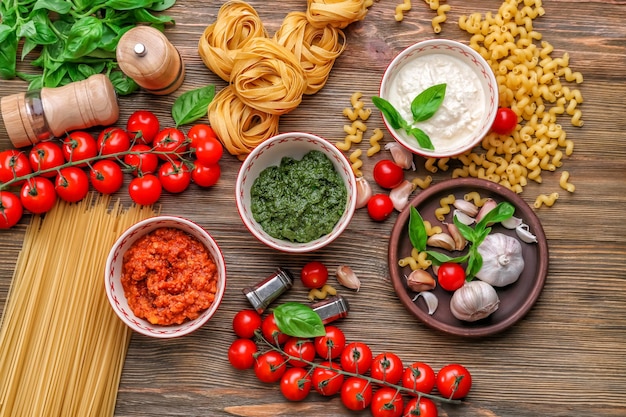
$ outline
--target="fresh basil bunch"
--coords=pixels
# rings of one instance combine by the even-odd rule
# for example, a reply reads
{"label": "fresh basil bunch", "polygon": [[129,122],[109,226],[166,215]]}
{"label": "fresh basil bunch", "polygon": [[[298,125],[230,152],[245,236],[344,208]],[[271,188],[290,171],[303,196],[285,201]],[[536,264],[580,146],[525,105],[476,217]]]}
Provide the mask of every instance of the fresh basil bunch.
{"label": "fresh basil bunch", "polygon": [[[94,74],[101,73],[107,74],[119,95],[130,94],[138,88],[137,84],[120,70],[115,59],[116,47],[121,36],[139,23],[148,24],[162,30],[166,24],[174,24],[173,18],[156,13],[169,9],[177,0],[148,1],[143,0],[0,0],[0,77],[7,79],[18,77],[29,82],[29,90],[65,85],[71,82],[83,80]],[[23,73],[16,70],[18,58],[24,60],[30,53],[39,53],[32,61],[32,65],[42,69],[42,73],[36,74]],[[18,57],[18,46],[23,40],[20,57]]]}

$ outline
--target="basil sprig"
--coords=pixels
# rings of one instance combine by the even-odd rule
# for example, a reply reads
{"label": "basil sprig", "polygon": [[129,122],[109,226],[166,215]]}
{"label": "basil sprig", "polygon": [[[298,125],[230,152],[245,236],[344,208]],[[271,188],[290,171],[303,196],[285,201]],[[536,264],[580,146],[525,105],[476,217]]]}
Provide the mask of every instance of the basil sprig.
{"label": "basil sprig", "polygon": [[381,112],[394,129],[403,129],[410,135],[416,138],[420,147],[430,150],[435,149],[428,135],[420,129],[412,125],[415,123],[424,121],[429,119],[434,115],[441,105],[445,97],[446,83],[431,86],[415,97],[411,103],[411,111],[413,118],[413,122],[411,123],[405,120],[399,112],[389,101],[377,96],[372,97],[372,102]]}
{"label": "basil sprig", "polygon": [[273,310],[275,322],[281,332],[290,336],[305,338],[311,338],[319,336],[324,336],[326,333],[324,325],[319,315],[310,307],[301,303],[293,302],[287,302],[279,306]]}

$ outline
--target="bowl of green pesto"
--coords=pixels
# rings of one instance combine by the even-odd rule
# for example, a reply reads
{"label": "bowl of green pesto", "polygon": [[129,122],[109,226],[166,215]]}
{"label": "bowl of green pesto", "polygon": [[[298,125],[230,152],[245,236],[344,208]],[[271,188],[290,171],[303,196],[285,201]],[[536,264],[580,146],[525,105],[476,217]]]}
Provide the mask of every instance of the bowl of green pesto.
{"label": "bowl of green pesto", "polygon": [[302,253],[320,249],[335,240],[349,224],[355,211],[356,181],[349,161],[332,143],[318,136],[301,132],[282,133],[268,139],[256,147],[243,162],[238,175],[236,186],[236,201],[238,210],[244,224],[256,238],[272,248],[287,252]]}

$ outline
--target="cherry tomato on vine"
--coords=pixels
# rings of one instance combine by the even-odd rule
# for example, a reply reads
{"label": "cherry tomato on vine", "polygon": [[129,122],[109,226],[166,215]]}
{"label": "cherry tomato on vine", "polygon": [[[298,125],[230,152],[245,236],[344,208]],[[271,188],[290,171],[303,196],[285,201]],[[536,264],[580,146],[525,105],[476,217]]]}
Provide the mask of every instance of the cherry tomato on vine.
{"label": "cherry tomato on vine", "polygon": [[441,368],[437,374],[436,379],[436,386],[440,394],[444,397],[451,399],[460,399],[466,397],[471,388],[472,380],[470,372],[463,366],[459,364],[450,364]]}
{"label": "cherry tomato on vine", "polygon": [[327,333],[323,336],[319,336],[314,339],[315,350],[318,356],[323,359],[328,360],[338,358],[342,353],[345,347],[346,343],[345,335],[341,329],[335,326],[327,325],[325,328]]}
{"label": "cherry tomato on vine", "polygon": [[186,190],[189,186],[191,182],[191,173],[188,167],[182,161],[178,160],[179,161],[167,161],[162,164],[158,172],[158,177],[164,189],[171,193],[180,193]]}
{"label": "cherry tomato on vine", "polygon": [[257,311],[249,309],[241,310],[234,315],[232,325],[235,333],[238,337],[252,339],[255,335],[255,331],[260,330],[262,321],[261,315]]}
{"label": "cherry tomato on vine", "polygon": [[151,144],[156,136],[160,129],[160,124],[158,118],[153,112],[145,110],[138,110],[131,114],[127,122],[126,129],[131,138],[135,140],[135,143],[142,144]]}
{"label": "cherry tomato on vine", "polygon": [[[312,341],[308,339],[303,339],[295,337],[291,337],[284,343],[283,350],[287,355],[311,362],[315,359],[316,352],[315,347]],[[289,359],[289,364],[295,367],[308,367],[307,363],[299,360]]]}
{"label": "cherry tomato on vine", "polygon": [[58,196],[63,200],[67,202],[77,202],[83,199],[87,194],[89,190],[89,178],[84,170],[76,166],[69,166],[60,170],[55,179],[55,190]]}
{"label": "cherry tomato on vine", "polygon": [[435,374],[433,369],[428,364],[421,362],[415,362],[404,370],[402,381],[402,385],[406,388],[428,394],[432,391],[435,385]]}
{"label": "cherry tomato on vine", "polygon": [[223,148],[221,143],[216,138],[210,137],[204,138],[199,138],[194,141],[194,144],[196,159],[205,165],[213,165],[219,162],[222,156],[223,152]]}
{"label": "cherry tomato on vine", "polygon": [[217,136],[213,129],[208,125],[204,124],[194,124],[187,133],[187,137],[191,140],[191,147],[196,148],[197,143],[196,141],[204,139],[209,138],[217,139]]}
{"label": "cherry tomato on vine", "polygon": [[170,127],[169,128],[165,128],[158,132],[153,142],[154,151],[159,152],[166,152],[171,155],[158,154],[158,157],[164,160],[168,160],[172,158],[179,158],[179,154],[186,152],[189,148],[189,144],[186,139],[184,134],[181,130]]}
{"label": "cherry tomato on vine", "polygon": [[307,397],[311,389],[312,383],[310,374],[306,369],[295,367],[287,370],[282,377],[280,383],[280,388],[281,392],[286,399],[290,401],[302,401]]}
{"label": "cherry tomato on vine", "polygon": [[515,129],[517,125],[517,115],[511,108],[500,107],[497,111],[496,116],[492,125],[491,130],[498,134],[504,135],[508,135],[512,133]]}
{"label": "cherry tomato on vine", "polygon": [[371,218],[376,221],[384,221],[390,216],[394,209],[393,203],[389,196],[385,194],[380,193],[372,196],[369,200],[367,204],[368,213]]}
{"label": "cherry tomato on vine", "polygon": [[261,328],[263,336],[269,343],[282,345],[291,337],[281,332],[276,323],[273,313],[269,313],[262,321]]}
{"label": "cherry tomato on vine", "polygon": [[366,408],[370,405],[372,398],[372,384],[368,381],[362,378],[356,377],[350,377],[346,379],[341,388],[341,400],[345,407],[351,410],[356,411],[364,410]]}
{"label": "cherry tomato on vine", "polygon": [[221,175],[221,169],[219,164],[205,165],[198,161],[194,161],[194,167],[191,172],[192,181],[201,187],[211,187],[217,183]]}
{"label": "cherry tomato on vine", "polygon": [[409,400],[403,412],[403,417],[411,417],[415,416],[424,417],[438,417],[438,412],[436,404],[431,400],[424,397],[418,398],[413,398]]}
{"label": "cherry tomato on vine", "polygon": [[364,374],[369,371],[373,358],[372,352],[370,348],[367,344],[360,342],[351,342],[345,346],[340,358],[341,365],[343,369],[351,373]]}
{"label": "cherry tomato on vine", "polygon": [[373,169],[373,176],[376,183],[382,187],[388,189],[392,189],[398,186],[404,179],[404,171],[402,168],[392,161],[384,158],[376,163]]}
{"label": "cherry tomato on vine", "polygon": [[151,152],[151,147],[145,144],[135,144],[130,149],[131,153],[124,155],[124,163],[132,169],[132,174],[136,176],[143,174],[153,173],[157,170],[159,162],[157,155]]}
{"label": "cherry tomato on vine", "polygon": [[[32,170],[28,156],[24,153],[13,149],[0,152],[0,183],[6,183],[18,177],[21,177],[30,174]],[[24,182],[23,180],[14,184],[20,186]]]}
{"label": "cherry tomato on vine", "polygon": [[321,288],[327,282],[329,273],[327,267],[322,263],[318,261],[311,261],[304,265],[301,271],[301,280],[304,286],[311,289],[317,288]]}
{"label": "cherry tomato on vine", "polygon": [[158,177],[153,174],[146,174],[140,177],[133,178],[129,184],[128,191],[131,198],[136,204],[143,205],[152,205],[158,201],[162,192],[162,185]]}
{"label": "cherry tomato on vine", "polygon": [[[66,161],[76,162],[95,157],[98,153],[97,143],[95,138],[89,133],[82,131],[75,131],[70,133],[63,138],[62,150]],[[77,166],[84,166],[87,164],[84,163]]]}
{"label": "cherry tomato on vine", "polygon": [[35,214],[40,214],[48,212],[55,204],[57,197],[52,181],[42,176],[39,176],[28,179],[22,186],[20,194],[20,200],[24,208]]}
{"label": "cherry tomato on vine", "polygon": [[107,127],[99,135],[97,141],[97,146],[98,150],[101,155],[110,155],[127,151],[131,145],[129,134],[124,129],[117,127]]}
{"label": "cherry tomato on vine", "polygon": [[372,378],[390,383],[391,384],[397,384],[402,377],[404,369],[402,361],[399,356],[391,352],[384,352],[377,355],[373,360],[370,369],[370,374]]}
{"label": "cherry tomato on vine", "polygon": [[254,366],[254,370],[255,374],[260,381],[267,383],[272,383],[280,380],[287,370],[285,359],[278,351],[270,350],[257,357]]}
{"label": "cherry tomato on vine", "polygon": [[234,368],[242,370],[252,368],[255,362],[255,355],[258,351],[258,348],[255,342],[250,339],[239,338],[235,340],[230,346],[228,352],[228,360]]}
{"label": "cherry tomato on vine", "polygon": [[100,160],[93,164],[91,171],[89,173],[90,180],[93,187],[99,192],[103,194],[111,194],[117,192],[121,187],[123,183],[123,172],[120,166],[112,160],[104,159],[105,160]]}
{"label": "cherry tomato on vine", "polygon": [[452,262],[446,262],[441,264],[437,272],[437,279],[440,286],[444,289],[448,291],[454,291],[458,289],[464,285],[466,277],[466,274],[464,269],[460,264]]}
{"label": "cherry tomato on vine", "polygon": [[341,370],[341,368],[338,364],[328,361],[320,363],[321,367],[316,367],[313,372],[312,378],[313,388],[319,393],[324,396],[331,396],[337,394],[341,389],[344,379],[344,375],[340,373],[336,372],[336,370]]}
{"label": "cherry tomato on vine", "polygon": [[402,415],[404,403],[402,396],[396,389],[386,386],[379,388],[373,395],[370,410],[373,417],[399,417]]}
{"label": "cherry tomato on vine", "polygon": [[23,214],[23,207],[19,197],[11,192],[5,191],[0,191],[0,229],[7,229],[12,227],[19,222]]}
{"label": "cherry tomato on vine", "polygon": [[[33,171],[40,171],[53,169],[65,163],[65,159],[61,147],[55,143],[47,141],[48,142],[39,142],[32,147],[29,156],[30,164]],[[52,170],[52,171],[40,174],[43,176],[50,178],[56,176],[56,171]]]}

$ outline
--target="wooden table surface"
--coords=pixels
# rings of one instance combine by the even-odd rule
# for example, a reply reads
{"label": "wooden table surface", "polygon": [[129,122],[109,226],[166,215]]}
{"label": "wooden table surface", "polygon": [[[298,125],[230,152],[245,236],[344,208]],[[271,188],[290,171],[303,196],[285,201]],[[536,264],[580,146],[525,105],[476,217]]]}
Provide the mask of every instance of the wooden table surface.
{"label": "wooden table surface", "polygon": [[[161,200],[161,213],[184,216],[201,224],[215,237],[226,258],[229,284],[223,302],[214,319],[194,334],[174,340],[159,340],[133,334],[119,389],[115,416],[295,416],[334,416],[350,414],[337,397],[324,398],[314,393],[303,403],[287,403],[276,386],[258,382],[252,371],[236,371],[227,362],[227,348],[234,339],[230,323],[236,311],[249,307],[241,289],[266,277],[280,265],[297,273],[306,261],[321,260],[332,268],[344,263],[352,267],[364,283],[359,293],[340,290],[351,302],[350,316],[338,323],[350,341],[361,340],[369,343],[374,352],[394,351],[407,363],[422,359],[436,369],[451,361],[465,364],[475,377],[471,393],[461,406],[441,405],[440,416],[626,416],[626,235],[623,229],[626,200],[626,153],[623,146],[626,119],[623,112],[626,93],[626,2],[622,0],[595,1],[557,0],[544,2],[545,15],[535,20],[533,25],[554,48],[553,58],[569,52],[571,69],[583,73],[583,128],[562,124],[576,148],[560,170],[568,170],[577,190],[571,195],[558,187],[559,172],[544,175],[543,184],[530,183],[520,195],[531,205],[539,193],[559,192],[561,196],[553,207],[536,209],[549,243],[549,273],[542,294],[527,316],[505,332],[478,340],[453,337],[427,328],[401,305],[391,285],[387,260],[388,239],[397,214],[381,224],[370,220],[366,211],[359,209],[346,232],[330,246],[310,255],[289,255],[270,249],[253,239],[238,217],[233,196],[239,161],[228,154],[222,159],[222,177],[216,186],[206,191],[193,187],[180,195],[164,195]],[[497,11],[500,0],[449,0],[451,10],[440,34],[435,35],[429,23],[434,14],[422,1],[413,0],[413,8],[399,24],[393,18],[396,1],[382,0],[374,4],[365,20],[346,28],[347,48],[337,61],[326,86],[317,95],[307,96],[296,110],[281,118],[280,131],[309,131],[335,141],[344,137],[343,126],[349,122],[341,115],[353,92],[362,91],[365,97],[376,95],[383,70],[396,53],[413,42],[437,37],[469,42],[469,35],[458,28],[459,15]],[[157,113],[164,125],[172,125],[170,107],[180,92],[213,83],[219,91],[225,84],[204,66],[197,52],[197,42],[205,27],[214,21],[222,1],[180,0],[167,12],[176,19],[176,25],[165,31],[186,62],[187,76],[181,89],[170,96],[158,97],[141,92],[120,99],[122,125],[133,110],[149,109]],[[29,215],[15,229],[0,231],[0,308],[4,306]],[[271,35],[288,12],[307,8],[304,0],[250,1],[258,12]],[[306,291],[298,281],[279,301],[306,301]],[[26,85],[20,80],[0,81],[1,96],[23,91]],[[364,174],[369,180],[374,162],[386,155],[382,154],[364,160]],[[0,149],[10,147],[3,126],[0,132]],[[450,178],[450,172],[433,173],[434,183]],[[377,114],[368,121],[368,128],[383,127]],[[415,157],[419,170],[411,175],[426,175],[421,157]],[[124,191],[118,196],[128,204]]]}

